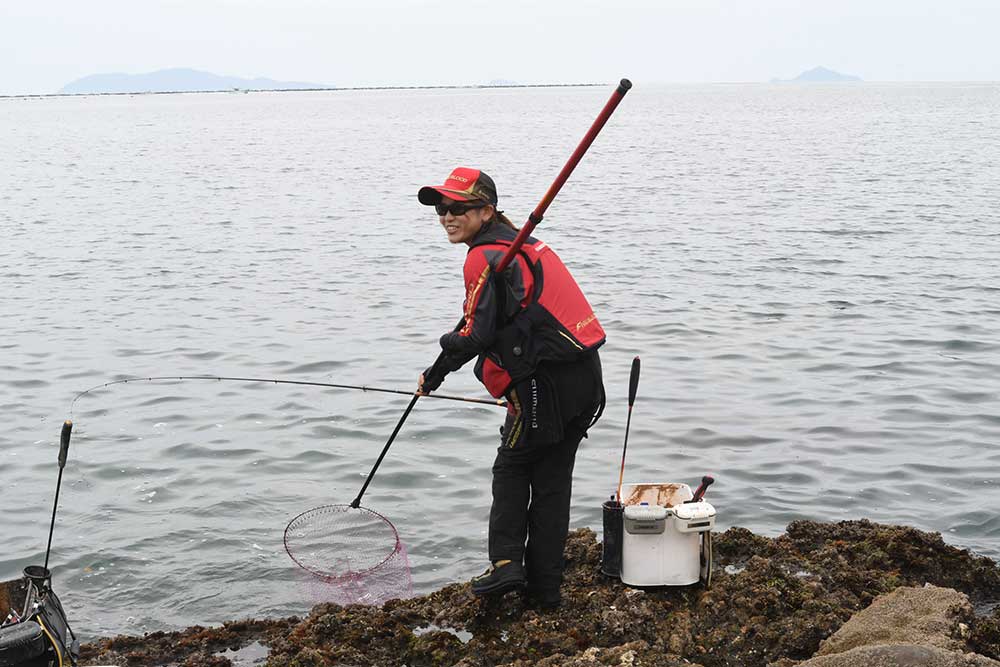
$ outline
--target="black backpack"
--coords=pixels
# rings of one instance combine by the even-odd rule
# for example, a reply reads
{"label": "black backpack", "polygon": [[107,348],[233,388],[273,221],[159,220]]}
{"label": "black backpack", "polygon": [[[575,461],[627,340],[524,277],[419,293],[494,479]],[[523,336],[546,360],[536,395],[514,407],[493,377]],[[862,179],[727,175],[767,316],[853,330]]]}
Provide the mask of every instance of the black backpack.
{"label": "black backpack", "polygon": [[61,603],[51,587],[50,573],[44,567],[30,566],[25,569],[25,576],[21,579],[0,583],[0,660],[0,667],[76,667],[79,655],[79,643],[69,625]]}

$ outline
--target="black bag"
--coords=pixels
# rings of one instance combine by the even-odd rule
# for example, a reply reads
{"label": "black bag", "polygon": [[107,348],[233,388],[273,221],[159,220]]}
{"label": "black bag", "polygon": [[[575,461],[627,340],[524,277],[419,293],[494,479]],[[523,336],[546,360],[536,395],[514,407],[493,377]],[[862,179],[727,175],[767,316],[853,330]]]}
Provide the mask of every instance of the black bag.
{"label": "black bag", "polygon": [[0,666],[7,667],[30,665],[43,665],[46,663],[41,659],[47,648],[46,640],[41,626],[33,620],[27,620],[0,628]]}
{"label": "black bag", "polygon": [[36,566],[25,568],[25,578],[0,584],[0,620],[8,619],[0,630],[0,667],[75,667],[79,657],[79,642],[71,629],[60,601],[50,586],[50,577],[48,571]]}

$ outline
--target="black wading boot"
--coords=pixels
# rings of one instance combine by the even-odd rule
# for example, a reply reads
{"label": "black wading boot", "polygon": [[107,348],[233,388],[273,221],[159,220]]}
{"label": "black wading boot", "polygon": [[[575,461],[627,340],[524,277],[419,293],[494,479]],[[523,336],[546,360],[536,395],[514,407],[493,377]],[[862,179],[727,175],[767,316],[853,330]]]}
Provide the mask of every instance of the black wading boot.
{"label": "black wading boot", "polygon": [[527,607],[540,611],[551,611],[557,609],[561,606],[562,601],[560,592],[558,588],[553,590],[541,590],[528,586],[525,592],[525,602]]}
{"label": "black wading boot", "polygon": [[502,594],[515,589],[523,588],[526,584],[523,564],[509,560],[499,560],[492,563],[484,573],[472,579],[471,583],[473,594],[480,596]]}

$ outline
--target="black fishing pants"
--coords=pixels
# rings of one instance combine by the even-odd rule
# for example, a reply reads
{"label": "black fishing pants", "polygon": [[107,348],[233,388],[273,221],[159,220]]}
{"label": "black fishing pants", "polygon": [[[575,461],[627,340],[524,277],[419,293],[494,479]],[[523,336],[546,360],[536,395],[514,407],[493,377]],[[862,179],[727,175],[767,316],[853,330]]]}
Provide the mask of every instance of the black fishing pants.
{"label": "black fishing pants", "polygon": [[[522,413],[524,436],[512,439],[504,436],[493,466],[492,503],[489,526],[489,557],[491,561],[508,560],[524,563],[530,593],[542,600],[558,599],[564,566],[563,552],[568,532],[574,463],[579,444],[605,403],[600,359],[596,350],[582,360],[573,363],[541,365],[536,374],[537,386],[531,381],[518,402],[526,408]],[[516,426],[516,421],[509,412],[504,432]],[[539,404],[539,410],[531,411],[532,404]]]}
{"label": "black fishing pants", "polygon": [[493,498],[489,526],[489,557],[492,562],[508,559],[525,565],[529,591],[542,598],[557,598],[562,579],[564,564],[563,552],[568,532],[573,471],[577,449],[585,432],[577,424],[569,424],[565,430],[565,436],[561,442],[512,448],[501,446],[493,466]]}

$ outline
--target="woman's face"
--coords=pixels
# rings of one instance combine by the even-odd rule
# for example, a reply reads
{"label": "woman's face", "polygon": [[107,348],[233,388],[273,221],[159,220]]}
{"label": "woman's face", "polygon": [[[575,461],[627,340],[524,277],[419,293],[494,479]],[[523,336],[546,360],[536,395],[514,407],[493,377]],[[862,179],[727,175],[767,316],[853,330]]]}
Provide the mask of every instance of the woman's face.
{"label": "woman's face", "polygon": [[[451,243],[470,243],[486,221],[492,217],[494,210],[493,205],[488,205],[477,208],[471,208],[456,216],[451,209],[453,203],[458,208],[464,208],[465,202],[459,202],[443,197],[441,201],[442,206],[449,209],[443,215],[439,215],[440,222],[446,232],[448,239]],[[472,205],[477,202],[467,202]]]}

